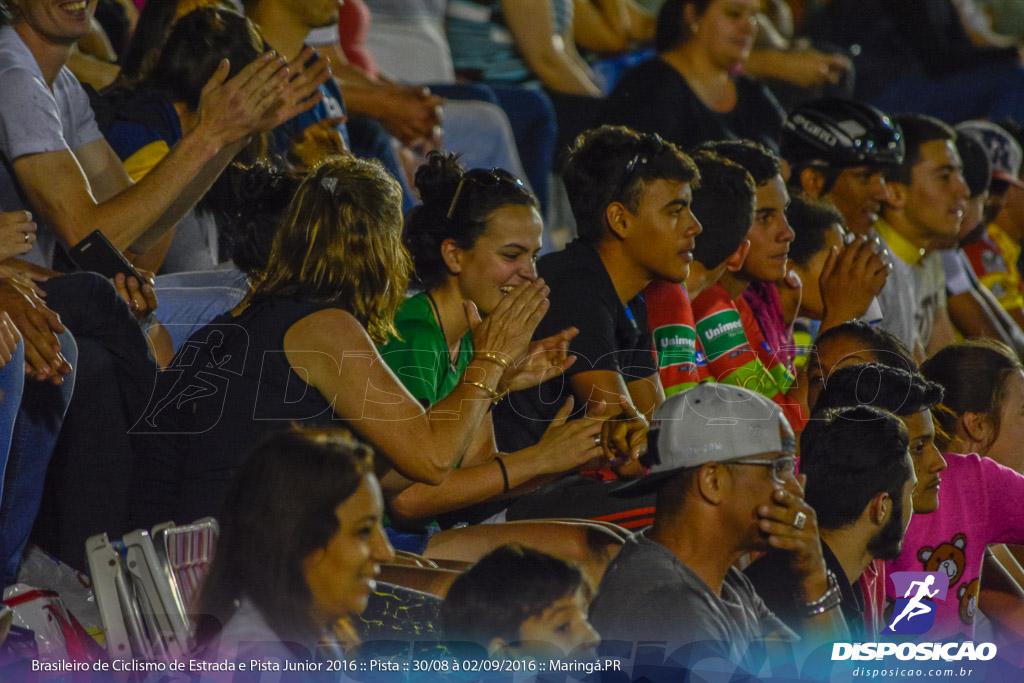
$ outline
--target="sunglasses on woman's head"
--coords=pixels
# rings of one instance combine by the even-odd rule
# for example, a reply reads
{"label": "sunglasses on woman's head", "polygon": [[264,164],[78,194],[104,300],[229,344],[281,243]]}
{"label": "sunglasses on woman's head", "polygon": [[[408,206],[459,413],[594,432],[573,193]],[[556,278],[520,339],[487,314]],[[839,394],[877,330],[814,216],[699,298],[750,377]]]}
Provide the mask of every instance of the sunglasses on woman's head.
{"label": "sunglasses on woman's head", "polygon": [[467,181],[483,188],[496,187],[505,181],[524,188],[523,182],[513,174],[501,168],[484,169],[478,168],[465,172],[460,180],[445,217],[451,219],[455,213],[464,188]]}

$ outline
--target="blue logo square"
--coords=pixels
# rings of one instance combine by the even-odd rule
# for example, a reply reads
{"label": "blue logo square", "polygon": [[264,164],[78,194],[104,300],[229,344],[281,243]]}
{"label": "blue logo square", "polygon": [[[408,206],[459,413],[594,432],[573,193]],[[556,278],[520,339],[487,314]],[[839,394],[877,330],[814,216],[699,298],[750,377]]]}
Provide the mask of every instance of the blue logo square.
{"label": "blue logo square", "polygon": [[894,572],[889,577],[893,582],[896,598],[890,621],[883,633],[890,634],[919,635],[928,631],[934,623],[937,600],[946,600],[949,578],[943,570],[933,572]]}

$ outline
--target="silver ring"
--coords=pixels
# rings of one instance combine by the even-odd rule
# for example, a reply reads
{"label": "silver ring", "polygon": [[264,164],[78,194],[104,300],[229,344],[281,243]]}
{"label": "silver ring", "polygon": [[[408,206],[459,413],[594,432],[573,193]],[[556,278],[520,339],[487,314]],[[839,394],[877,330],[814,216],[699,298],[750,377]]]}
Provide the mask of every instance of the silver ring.
{"label": "silver ring", "polygon": [[30,233],[26,232],[25,234],[24,232],[24,240],[26,244],[29,243],[30,239]]}
{"label": "silver ring", "polygon": [[594,445],[597,446],[601,446],[602,441],[600,435],[594,435],[593,440],[594,438]]}
{"label": "silver ring", "polygon": [[801,511],[798,511],[795,516],[792,525],[799,530],[803,530],[805,526],[807,519],[806,514]]}

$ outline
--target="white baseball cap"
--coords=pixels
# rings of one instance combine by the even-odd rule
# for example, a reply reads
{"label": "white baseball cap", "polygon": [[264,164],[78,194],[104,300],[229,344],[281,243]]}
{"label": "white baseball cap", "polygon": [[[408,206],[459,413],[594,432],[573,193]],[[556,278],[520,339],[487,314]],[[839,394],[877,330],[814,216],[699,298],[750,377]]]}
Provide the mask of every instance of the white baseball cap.
{"label": "white baseball cap", "polygon": [[666,399],[655,411],[648,434],[648,450],[642,461],[650,468],[647,476],[616,491],[617,495],[631,496],[649,493],[660,487],[666,480],[679,471],[711,462],[721,462],[758,454],[795,450],[796,442],[794,433],[779,405],[763,395],[740,387],[714,383],[704,383]]}
{"label": "white baseball cap", "polygon": [[1021,146],[1008,131],[994,123],[986,120],[972,120],[960,123],[955,126],[957,133],[971,137],[981,144],[988,154],[992,169],[992,178],[1002,180],[1023,188],[1024,184],[1019,177],[1022,164],[1024,160],[1024,151]]}

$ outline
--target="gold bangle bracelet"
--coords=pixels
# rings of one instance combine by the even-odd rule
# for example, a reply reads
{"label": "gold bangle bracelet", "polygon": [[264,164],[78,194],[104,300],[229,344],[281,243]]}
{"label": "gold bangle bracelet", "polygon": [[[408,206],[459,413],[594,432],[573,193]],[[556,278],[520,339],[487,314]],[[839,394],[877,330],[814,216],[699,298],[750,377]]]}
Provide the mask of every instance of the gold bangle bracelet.
{"label": "gold bangle bracelet", "polygon": [[487,351],[476,351],[473,360],[484,360],[493,362],[501,365],[504,370],[508,369],[510,365],[510,361],[496,353]]}
{"label": "gold bangle bracelet", "polygon": [[483,389],[489,396],[492,401],[496,402],[503,398],[504,394],[500,394],[495,390],[482,383],[465,380],[462,383]]}

